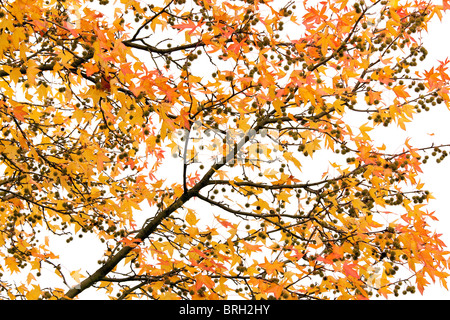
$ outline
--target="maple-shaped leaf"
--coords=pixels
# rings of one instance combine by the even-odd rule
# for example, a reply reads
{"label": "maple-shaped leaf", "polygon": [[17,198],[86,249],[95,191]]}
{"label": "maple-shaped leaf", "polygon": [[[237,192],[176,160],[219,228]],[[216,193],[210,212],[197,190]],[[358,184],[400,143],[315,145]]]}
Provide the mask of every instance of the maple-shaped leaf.
{"label": "maple-shaped leaf", "polygon": [[201,274],[199,274],[194,278],[196,279],[195,288],[198,291],[202,286],[206,286],[209,289],[213,288],[215,285],[214,281],[209,276]]}
{"label": "maple-shaped leaf", "polygon": [[396,97],[406,98],[410,97],[410,95],[409,93],[405,91],[406,86],[404,85],[400,85],[393,88],[394,93],[398,96]]}
{"label": "maple-shaped leaf", "polygon": [[13,113],[16,118],[22,121],[25,121],[25,116],[29,114],[28,113],[26,110],[26,106],[22,105],[17,105],[17,106],[13,108]]}
{"label": "maple-shaped leaf", "polygon": [[98,65],[90,63],[86,63],[82,65],[85,68],[86,72],[86,76],[90,77],[92,75],[99,71]]}
{"label": "maple-shaped leaf", "polygon": [[130,239],[125,237],[118,241],[121,242],[126,246],[131,247],[135,247],[139,245],[142,241],[141,239]]}
{"label": "maple-shaped leaf", "polygon": [[366,133],[369,131],[373,130],[373,128],[369,126],[368,126],[365,124],[364,124],[358,129],[360,129],[362,136],[365,140],[370,140],[370,136]]}
{"label": "maple-shaped leaf", "polygon": [[185,218],[187,223],[192,226],[196,225],[199,220],[196,215],[194,211],[192,210],[188,210],[188,213],[186,214],[186,218]]}
{"label": "maple-shaped leaf", "polygon": [[20,270],[17,263],[15,258],[13,257],[8,257],[4,260],[7,267],[12,273],[20,272]]}
{"label": "maple-shaped leaf", "polygon": [[378,293],[382,295],[387,299],[389,294],[392,294],[392,292],[389,288],[388,286],[384,286],[380,288],[377,291]]}
{"label": "maple-shaped leaf", "polygon": [[225,219],[222,218],[218,216],[214,216],[217,221],[223,226],[226,228],[235,228],[235,225],[231,223]]}
{"label": "maple-shaped leaf", "polygon": [[429,283],[425,278],[421,271],[416,276],[416,280],[417,288],[421,294],[422,295],[423,295],[424,289]]}
{"label": "maple-shaped leaf", "polygon": [[33,289],[29,291],[26,295],[26,298],[29,300],[38,300],[42,292],[42,291],[39,285],[33,285]]}
{"label": "maple-shaped leaf", "polygon": [[242,242],[242,243],[246,249],[250,252],[255,252],[262,251],[261,248],[263,246],[259,245],[253,245],[245,241]]}
{"label": "maple-shaped leaf", "polygon": [[281,284],[272,284],[268,289],[264,290],[264,293],[273,293],[276,299],[278,299],[281,295],[284,288],[285,287]]}
{"label": "maple-shaped leaf", "polygon": [[331,259],[327,257],[318,256],[316,259],[317,260],[323,262],[327,264],[333,264],[333,263],[332,259]]}
{"label": "maple-shaped leaf", "polygon": [[228,48],[228,50],[238,55],[240,50],[244,43],[245,39],[244,38],[241,42],[237,42],[234,38],[233,40],[233,44],[231,44]]}
{"label": "maple-shaped leaf", "polygon": [[81,269],[78,269],[78,270],[70,272],[70,274],[74,280],[78,283],[79,283],[82,278],[85,278],[85,276],[80,273]]}
{"label": "maple-shaped leaf", "polygon": [[344,273],[348,276],[350,276],[354,278],[359,279],[359,276],[355,269],[355,267],[358,265],[355,263],[344,263],[343,265],[343,269]]}
{"label": "maple-shaped leaf", "polygon": [[299,260],[303,258],[305,255],[305,253],[303,253],[299,250],[295,248],[292,248],[291,252],[295,252],[295,254],[290,253],[287,255],[286,256],[290,258],[291,257],[295,258],[295,260]]}
{"label": "maple-shaped leaf", "polygon": [[193,247],[190,249],[201,257],[206,258],[208,257],[201,251],[194,247]]}
{"label": "maple-shaped leaf", "polygon": [[450,9],[450,0],[445,0],[441,1],[443,2],[443,8],[445,12],[447,10]]}
{"label": "maple-shaped leaf", "polygon": [[190,35],[199,27],[201,27],[206,22],[202,22],[202,20],[197,23],[191,20],[188,21],[188,22],[181,24],[173,25],[173,27],[177,29],[182,30],[190,29],[191,30],[187,33]]}
{"label": "maple-shaped leaf", "polygon": [[187,179],[187,185],[190,187],[194,186],[200,179],[200,174],[197,172],[193,175],[190,174]]}
{"label": "maple-shaped leaf", "polygon": [[71,24],[66,21],[64,21],[63,26],[71,33],[73,37],[77,37],[79,36],[79,32],[74,28],[73,27]]}
{"label": "maple-shaped leaf", "polygon": [[180,128],[185,128],[189,130],[191,127],[189,116],[190,115],[188,111],[185,110],[187,109],[183,109],[180,111],[180,115],[175,119],[175,122],[180,124]]}
{"label": "maple-shaped leaf", "polygon": [[284,263],[279,261],[269,262],[265,256],[265,262],[258,265],[265,270],[268,275],[271,275],[277,272],[283,272]]}

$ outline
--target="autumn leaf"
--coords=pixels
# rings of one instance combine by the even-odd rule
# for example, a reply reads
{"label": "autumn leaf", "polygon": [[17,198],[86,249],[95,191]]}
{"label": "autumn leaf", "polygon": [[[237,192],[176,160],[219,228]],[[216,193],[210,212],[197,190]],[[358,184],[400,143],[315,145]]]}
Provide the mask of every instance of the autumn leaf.
{"label": "autumn leaf", "polygon": [[222,217],[216,216],[215,217],[215,218],[220,224],[226,228],[235,228],[234,224],[231,223],[226,220],[221,218]]}
{"label": "autumn leaf", "polygon": [[[439,202],[423,166],[433,158],[438,166],[449,154],[449,143],[438,127],[424,140],[409,139],[399,144],[397,138],[424,124],[418,114],[430,111],[430,119],[445,118],[450,109],[449,60],[437,61],[431,69],[422,63],[435,48],[427,47],[426,31],[450,6],[449,0],[438,4],[427,1],[320,1],[240,1],[162,1],[159,5],[133,0],[115,1],[114,10],[108,10],[107,1],[0,1],[0,123],[0,201],[0,251],[2,255],[2,299],[73,299],[93,291],[97,299],[275,299],[366,299],[377,296],[424,293],[432,281],[447,287],[449,254],[444,231],[433,230],[443,210],[429,207],[431,200]],[[69,243],[63,256],[71,256],[71,248],[102,253],[92,270],[73,268],[60,254],[59,242]],[[44,269],[67,283],[66,271],[78,284],[68,289],[57,283],[48,284],[40,274]],[[80,262],[91,265],[87,254]]]}
{"label": "autumn leaf", "polygon": [[356,279],[359,279],[359,276],[355,269],[356,266],[357,268],[357,264],[355,263],[344,263],[343,266],[343,270],[346,275],[352,277]]}
{"label": "autumn leaf", "polygon": [[20,270],[15,259],[16,258],[11,257],[7,257],[6,259],[5,257],[5,264],[8,269],[13,273],[21,272],[20,271]]}
{"label": "autumn leaf", "polygon": [[427,286],[429,283],[421,273],[419,273],[416,275],[416,279],[417,287],[418,289],[421,294],[422,295],[423,295],[425,286]]}
{"label": "autumn leaf", "polygon": [[248,250],[249,253],[254,252],[258,252],[262,251],[261,248],[263,246],[259,245],[253,245],[249,243],[244,241],[243,243],[244,247]]}
{"label": "autumn leaf", "polygon": [[206,286],[209,289],[213,288],[215,285],[214,281],[208,276],[207,275],[199,274],[196,277],[195,289],[198,291],[202,286]]}
{"label": "autumn leaf", "polygon": [[450,9],[450,1],[448,0],[444,0],[442,1],[443,3],[443,7],[444,11]]}
{"label": "autumn leaf", "polygon": [[80,273],[81,269],[80,269],[70,272],[71,277],[78,283],[79,283],[82,278],[85,278],[85,276]]}
{"label": "autumn leaf", "polygon": [[25,116],[29,115],[28,114],[27,109],[26,111],[26,106],[22,105],[16,105],[18,106],[14,107],[13,112],[14,116],[18,119],[22,121],[25,121]]}
{"label": "autumn leaf", "polygon": [[26,296],[27,300],[38,300],[42,292],[40,286],[38,285],[33,285],[33,289],[27,292]]}
{"label": "autumn leaf", "polygon": [[283,285],[272,284],[269,288],[265,290],[265,293],[273,293],[275,298],[278,299],[281,295],[284,288]]}
{"label": "autumn leaf", "polygon": [[277,261],[269,262],[265,256],[264,261],[264,263],[259,264],[260,267],[264,269],[269,276],[278,272],[283,272],[284,267],[284,263]]}
{"label": "autumn leaf", "polygon": [[363,139],[368,139],[366,140],[370,139],[370,136],[366,133],[368,132],[372,130],[373,130],[373,128],[368,126],[365,124],[363,124],[359,129],[362,135]]}
{"label": "autumn leaf", "polygon": [[195,212],[192,210],[188,210],[188,213],[186,215],[186,222],[188,222],[188,224],[192,226],[197,224],[197,223],[199,220],[196,216]]}
{"label": "autumn leaf", "polygon": [[181,24],[173,25],[173,27],[177,29],[182,30],[190,29],[191,30],[187,33],[190,35],[198,28],[202,26],[205,23],[201,21],[197,23],[191,20],[188,21],[188,22]]}
{"label": "autumn leaf", "polygon": [[120,240],[125,246],[134,248],[135,247],[139,245],[142,241],[143,240],[138,239],[134,239],[124,238]]}
{"label": "autumn leaf", "polygon": [[410,97],[410,96],[407,91],[406,93],[405,86],[404,85],[398,86],[397,86],[393,88],[394,93],[398,96],[396,97],[406,98]]}

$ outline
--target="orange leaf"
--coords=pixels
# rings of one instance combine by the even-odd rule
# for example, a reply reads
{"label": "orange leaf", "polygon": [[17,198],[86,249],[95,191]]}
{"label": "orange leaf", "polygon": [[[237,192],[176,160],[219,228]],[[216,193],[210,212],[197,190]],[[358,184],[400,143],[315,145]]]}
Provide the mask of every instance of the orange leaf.
{"label": "orange leaf", "polygon": [[248,243],[244,241],[242,242],[245,248],[251,252],[263,251],[259,248],[261,248],[261,245],[253,245]]}
{"label": "orange leaf", "polygon": [[195,289],[198,290],[204,285],[209,289],[210,289],[215,286],[214,282],[209,276],[201,274],[199,274],[196,276],[196,280]]}
{"label": "orange leaf", "polygon": [[405,85],[401,85],[393,88],[393,90],[397,96],[398,97],[405,98],[405,99],[409,97],[410,96],[405,90]]}
{"label": "orange leaf", "polygon": [[418,273],[416,277],[416,281],[417,287],[420,293],[423,295],[424,287],[429,284],[429,283],[422,274]]}
{"label": "orange leaf", "polygon": [[276,299],[278,299],[280,296],[284,287],[281,285],[275,284],[266,290],[265,289],[265,293],[273,293]]}
{"label": "orange leaf", "polygon": [[196,29],[204,24],[204,22],[202,23],[201,21],[198,23],[197,24],[195,23],[191,20],[190,19],[187,23],[181,24],[173,25],[174,28],[182,30],[189,29],[191,29],[188,34],[191,35]]}
{"label": "orange leaf", "polygon": [[444,11],[450,9],[450,0],[443,0],[443,7]]}
{"label": "orange leaf", "polygon": [[14,106],[13,112],[14,116],[18,119],[22,121],[26,121],[25,120],[24,116],[29,114],[28,113],[26,110],[26,107],[23,105],[19,105],[15,107]]}
{"label": "orange leaf", "polygon": [[135,247],[141,242],[143,241],[139,239],[132,239],[124,238],[119,241],[120,242],[124,243],[125,246],[130,247]]}
{"label": "orange leaf", "polygon": [[216,220],[223,226],[226,228],[232,227],[233,229],[234,227],[234,225],[226,220],[219,217],[220,216],[215,216]]}
{"label": "orange leaf", "polygon": [[355,269],[354,268],[358,265],[355,263],[350,264],[348,263],[344,263],[343,268],[344,273],[348,276],[355,277],[353,278],[359,279],[359,276]]}
{"label": "orange leaf", "polygon": [[283,262],[276,261],[272,262],[269,262],[265,256],[265,262],[261,264],[258,265],[267,271],[265,272],[269,275],[271,275],[275,272],[283,272],[283,266],[284,266]]}

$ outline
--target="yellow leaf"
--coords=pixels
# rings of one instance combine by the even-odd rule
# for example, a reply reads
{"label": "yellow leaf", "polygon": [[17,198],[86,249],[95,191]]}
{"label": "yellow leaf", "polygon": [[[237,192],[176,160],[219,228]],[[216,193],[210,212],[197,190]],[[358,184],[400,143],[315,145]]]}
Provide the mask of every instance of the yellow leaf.
{"label": "yellow leaf", "polygon": [[8,257],[4,259],[5,263],[8,268],[12,273],[16,272],[20,272],[20,270],[18,266],[17,265],[16,261],[14,257]]}
{"label": "yellow leaf", "polygon": [[32,282],[30,281],[36,280],[33,274],[31,273],[29,273],[27,277],[27,284],[29,284]]}
{"label": "yellow leaf", "polygon": [[301,164],[299,160],[295,157],[294,157],[292,152],[285,152],[284,151],[283,156],[287,161],[289,161],[293,162],[296,167],[301,171]]}
{"label": "yellow leaf", "polygon": [[283,114],[281,108],[284,104],[283,103],[280,99],[275,99],[277,100],[273,101],[273,105],[279,116],[283,116],[281,115]]}
{"label": "yellow leaf", "polygon": [[78,283],[79,283],[82,278],[85,278],[85,276],[81,274],[80,273],[81,269],[78,270],[70,272],[70,274],[74,280]]}
{"label": "yellow leaf", "polygon": [[367,123],[365,124],[364,124],[359,128],[364,139],[369,140],[370,140],[370,136],[366,133],[369,131],[373,130],[373,128],[368,126],[367,127]]}
{"label": "yellow leaf", "polygon": [[393,89],[394,93],[399,97],[407,99],[410,95],[405,90],[406,86],[404,85],[398,85],[400,86],[395,86]]}
{"label": "yellow leaf", "polygon": [[342,115],[344,112],[344,102],[339,99],[337,99],[333,104],[334,109],[338,112],[339,115]]}
{"label": "yellow leaf", "polygon": [[393,27],[393,25],[397,25],[396,24],[393,20],[389,20],[388,22],[387,20],[386,27],[392,35],[396,35],[397,33],[397,32]]}
{"label": "yellow leaf", "polygon": [[186,215],[185,219],[188,224],[192,226],[195,225],[196,225],[199,220],[196,216],[193,210],[188,209],[188,213]]}
{"label": "yellow leaf", "polygon": [[320,144],[321,140],[316,138],[305,145],[305,151],[312,159],[313,157],[313,152],[320,149]]}
{"label": "yellow leaf", "polygon": [[278,200],[282,200],[289,203],[289,199],[291,195],[288,191],[285,190],[283,191],[279,194],[276,196]]}
{"label": "yellow leaf", "polygon": [[28,300],[36,300],[40,297],[41,293],[41,289],[39,285],[33,285],[33,289],[26,294],[27,301]]}
{"label": "yellow leaf", "polygon": [[13,81],[16,85],[18,82],[18,81],[22,76],[22,74],[20,70],[20,67],[16,67],[18,68],[15,68],[11,71],[10,76],[11,81]]}
{"label": "yellow leaf", "polygon": [[27,65],[26,72],[28,80],[31,84],[35,84],[35,80],[37,73],[41,72],[39,71],[41,70],[37,67],[36,62],[33,61],[35,60],[29,60],[28,67]]}
{"label": "yellow leaf", "polygon": [[222,170],[216,170],[215,173],[220,177],[218,178],[222,180],[226,178],[227,178],[227,174],[226,171]]}
{"label": "yellow leaf", "polygon": [[326,137],[325,135],[325,142],[326,148],[333,150],[334,150],[334,139],[331,137],[327,135]]}
{"label": "yellow leaf", "polygon": [[[389,6],[393,9],[395,9],[399,6],[398,5],[399,0],[390,0],[389,2]],[[393,11],[392,9],[391,12]]]}

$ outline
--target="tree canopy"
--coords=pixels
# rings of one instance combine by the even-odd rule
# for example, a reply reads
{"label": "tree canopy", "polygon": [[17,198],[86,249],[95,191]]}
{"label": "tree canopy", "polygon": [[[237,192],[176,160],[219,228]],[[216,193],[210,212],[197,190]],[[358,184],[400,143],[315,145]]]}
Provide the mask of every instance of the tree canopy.
{"label": "tree canopy", "polygon": [[[439,162],[447,156],[446,145],[415,146],[407,139],[401,150],[390,150],[388,141],[373,138],[373,133],[389,129],[408,130],[421,123],[418,114],[442,105],[450,109],[448,59],[423,68],[428,51],[421,42],[431,19],[439,19],[450,6],[448,0],[438,5],[429,1],[375,0],[274,1],[264,0],[143,0],[32,0],[0,0],[0,297],[4,299],[73,299],[83,292],[97,289],[113,299],[224,299],[239,296],[248,299],[357,299],[422,292],[432,279],[447,287],[449,251],[429,222],[438,218],[426,208],[433,195],[421,181],[421,166],[433,157]],[[59,262],[57,241],[75,242],[86,233],[94,237],[92,245],[105,251],[95,270],[76,270]],[[60,278],[60,285],[47,286],[44,274],[50,270]]]}

